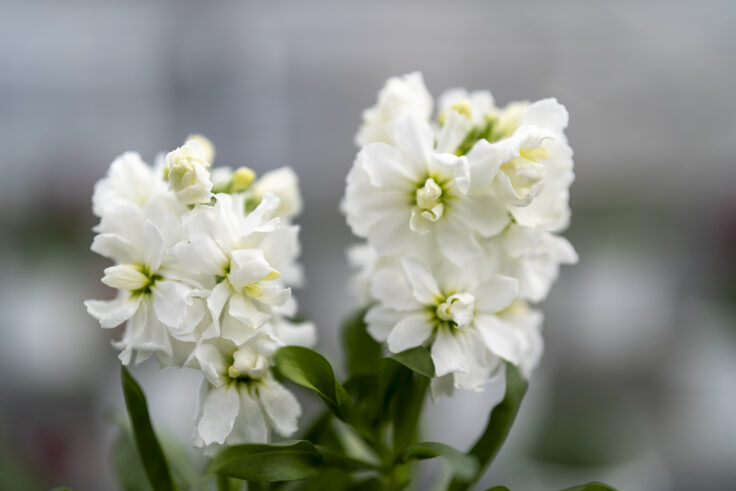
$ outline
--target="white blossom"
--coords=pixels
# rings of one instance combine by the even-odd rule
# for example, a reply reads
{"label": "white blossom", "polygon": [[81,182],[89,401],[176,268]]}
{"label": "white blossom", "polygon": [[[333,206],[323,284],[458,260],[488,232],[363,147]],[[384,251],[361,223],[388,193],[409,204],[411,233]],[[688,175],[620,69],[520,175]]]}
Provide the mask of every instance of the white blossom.
{"label": "white blossom", "polygon": [[429,123],[415,117],[406,117],[397,121],[395,127],[395,145],[380,143],[369,144],[360,151],[348,176],[343,209],[353,233],[368,240],[380,255],[409,254],[429,248],[440,251],[456,264],[462,265],[482,253],[475,234],[488,237],[500,232],[511,219],[505,206],[494,196],[491,187],[477,189],[471,186],[471,172],[467,158],[437,151],[434,146],[434,137]]}
{"label": "white blossom", "polygon": [[398,119],[408,115],[412,115],[424,120],[428,121],[432,111],[433,103],[432,98],[425,85],[421,73],[414,72],[403,76],[390,78],[378,94],[378,100],[376,105],[364,111],[362,116],[363,122],[355,138],[356,144],[362,146],[376,142],[392,143],[394,134],[393,126]]}
{"label": "white blossom", "polygon": [[269,193],[278,197],[280,201],[278,207],[274,211],[274,215],[288,221],[292,220],[302,212],[303,202],[299,188],[298,177],[294,171],[288,167],[283,167],[265,173],[254,182],[251,190],[252,194],[248,194],[248,198],[253,200],[260,201],[265,194]]}
{"label": "white blossom", "polygon": [[272,350],[268,339],[254,338],[247,344],[238,346],[231,342],[220,339],[200,344],[193,353],[196,363],[205,376],[200,390],[198,415],[196,419],[194,437],[196,446],[205,447],[208,454],[214,453],[220,446],[247,443],[268,443],[272,430],[287,438],[296,431],[301,409],[296,397],[274,378],[270,370]]}
{"label": "white blossom", "polygon": [[487,272],[498,272],[516,278],[519,282],[519,298],[535,303],[543,301],[547,296],[553,283],[558,277],[560,264],[575,264],[578,258],[573,246],[563,237],[535,228],[515,224],[508,227],[503,233],[488,240],[482,245],[486,252],[481,262],[483,270]]}
{"label": "white blossom", "polygon": [[518,296],[518,280],[497,274],[483,279],[473,268],[459,268],[443,263],[430,270],[427,265],[413,257],[402,257],[399,268],[384,267],[374,275],[371,291],[377,302],[367,313],[366,318],[369,333],[379,341],[386,341],[389,351],[396,353],[418,346],[426,346],[430,349],[437,377],[453,374],[455,387],[471,390],[481,390],[499,363],[499,358],[518,365],[522,362],[523,345],[520,333],[503,318],[503,312]]}
{"label": "white blossom", "polygon": [[163,356],[173,356],[172,337],[184,335],[198,324],[204,315],[203,303],[197,299],[204,294],[198,277],[185,274],[174,262],[167,252],[169,247],[180,238],[181,232],[177,215],[170,210],[178,205],[167,196],[163,195],[149,200],[142,208],[130,206],[119,206],[116,210],[107,212],[97,229],[100,233],[95,237],[92,246],[93,251],[114,261],[115,265],[105,269],[103,283],[118,290],[117,298],[107,301],[89,300],[85,302],[88,312],[100,321],[102,327],[111,328],[128,321],[122,339],[115,345],[122,350],[120,357],[124,364],[129,364],[133,352],[138,352],[137,361],[141,361],[154,353],[159,353]]}
{"label": "white blossom", "polygon": [[212,183],[209,174],[210,163],[206,160],[206,152],[199,140],[193,139],[187,141],[184,145],[166,154],[166,172],[170,188],[174,192],[177,199],[184,204],[190,205],[209,202],[211,198]]}
{"label": "white blossom", "polygon": [[115,159],[110,166],[106,176],[95,184],[92,200],[94,214],[100,218],[123,207],[131,206],[138,208],[143,207],[151,197],[163,195],[166,191],[166,184],[163,178],[163,170],[152,168],[143,161],[138,153],[132,152],[126,152]]}
{"label": "white blossom", "polygon": [[207,304],[217,334],[240,344],[246,341],[275,314],[292,315],[296,307],[287,284],[301,279],[301,272],[295,261],[299,251],[296,226],[281,225],[278,218],[271,218],[280,201],[268,193],[252,212],[245,214],[245,198],[242,194],[232,195],[220,193],[215,196],[215,205],[198,205],[184,218],[189,238],[174,246],[171,251],[178,264],[193,273],[212,277],[214,285],[207,299]]}

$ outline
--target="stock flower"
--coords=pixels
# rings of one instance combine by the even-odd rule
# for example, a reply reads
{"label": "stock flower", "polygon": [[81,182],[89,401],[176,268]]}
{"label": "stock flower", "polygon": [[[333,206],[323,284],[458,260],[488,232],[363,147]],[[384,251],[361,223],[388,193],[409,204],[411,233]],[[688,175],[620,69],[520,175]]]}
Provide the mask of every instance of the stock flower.
{"label": "stock flower", "polygon": [[570,243],[563,237],[555,235],[540,229],[515,224],[510,226],[501,234],[486,241],[483,245],[485,252],[483,266],[485,271],[501,273],[519,279],[519,297],[532,302],[540,302],[546,298],[552,285],[558,276],[560,264],[575,264],[578,259],[576,252]]}
{"label": "stock flower", "polygon": [[495,109],[494,99],[492,95],[489,91],[477,91],[469,92],[462,88],[455,88],[445,91],[439,98],[437,119],[440,124],[445,124],[447,116],[448,110],[454,110],[464,115],[473,125],[478,127],[486,124],[488,116],[494,113]]}
{"label": "stock flower", "polygon": [[94,215],[102,217],[123,207],[131,206],[137,208],[143,207],[150,198],[161,195],[166,192],[166,185],[162,178],[162,172],[151,167],[144,162],[138,153],[132,152],[126,152],[115,159],[110,166],[106,176],[95,184],[92,201]]}
{"label": "stock flower", "polygon": [[396,353],[421,345],[429,346],[437,377],[455,373],[455,385],[460,388],[480,391],[501,358],[517,365],[522,362],[522,348],[518,332],[498,315],[516,299],[518,292],[518,280],[497,274],[484,279],[471,268],[459,268],[442,263],[431,270],[419,259],[404,256],[400,261],[401,268],[383,268],[374,275],[371,292],[377,303],[367,313],[366,320],[370,334],[379,341],[386,341],[389,351]]}
{"label": "stock flower", "polygon": [[148,200],[143,208],[122,206],[106,213],[97,229],[100,233],[95,237],[92,246],[93,251],[114,261],[115,265],[105,269],[102,282],[118,291],[117,298],[108,301],[90,300],[84,302],[88,312],[99,321],[103,328],[111,328],[128,321],[122,339],[115,345],[122,350],[119,358],[125,364],[130,363],[133,352],[138,352],[137,361],[142,361],[153,353],[159,353],[163,356],[173,356],[171,336],[187,333],[198,324],[204,314],[202,304],[195,299],[203,294],[198,278],[188,276],[174,264],[167,252],[168,247],[179,238],[178,217],[170,211],[178,205],[162,195]]}
{"label": "stock flower", "polygon": [[212,183],[209,174],[210,163],[206,160],[206,152],[199,139],[190,139],[182,146],[168,153],[165,158],[166,166],[165,170],[170,188],[174,192],[177,199],[184,204],[190,205],[209,202],[211,198]]}
{"label": "stock flower", "polygon": [[431,115],[433,103],[432,98],[425,85],[421,73],[415,72],[403,76],[390,78],[378,94],[378,100],[376,105],[364,111],[362,116],[363,122],[355,138],[356,144],[362,146],[376,142],[392,143],[394,134],[393,126],[398,119],[408,115],[412,115],[427,121]]}
{"label": "stock flower", "polygon": [[294,395],[273,378],[270,367],[272,350],[269,341],[259,337],[251,340],[248,344],[238,346],[229,341],[220,339],[200,344],[195,350],[193,357],[205,377],[200,390],[199,407],[194,435],[195,445],[206,448],[207,453],[211,453],[222,445],[232,445],[244,443],[267,443],[273,430],[285,437],[292,435],[297,430],[297,421],[302,411]]}
{"label": "stock flower", "polygon": [[214,281],[207,302],[216,333],[237,343],[243,343],[276,314],[292,315],[296,307],[286,283],[300,280],[300,271],[294,260],[298,253],[297,227],[281,225],[278,218],[271,217],[279,205],[279,199],[268,193],[254,210],[245,215],[245,198],[242,194],[230,195],[221,193],[216,195],[215,205],[198,205],[184,218],[189,237],[170,249],[177,263],[192,273],[211,277]]}
{"label": "stock flower", "polygon": [[353,233],[368,240],[380,255],[407,254],[430,249],[438,250],[455,264],[462,265],[482,252],[474,233],[488,238],[501,231],[511,219],[505,206],[488,190],[471,187],[470,167],[467,158],[436,151],[432,130],[428,122],[415,117],[407,117],[396,121],[394,138],[397,144],[374,143],[365,146],[359,153],[347,179],[346,195],[342,207]]}
{"label": "stock flower", "polygon": [[290,221],[301,213],[303,207],[301,194],[299,190],[298,178],[294,171],[288,167],[283,167],[265,173],[255,181],[248,196],[248,200],[258,203],[267,192],[278,197],[280,201],[279,206],[273,211],[273,216],[279,217],[285,220]]}

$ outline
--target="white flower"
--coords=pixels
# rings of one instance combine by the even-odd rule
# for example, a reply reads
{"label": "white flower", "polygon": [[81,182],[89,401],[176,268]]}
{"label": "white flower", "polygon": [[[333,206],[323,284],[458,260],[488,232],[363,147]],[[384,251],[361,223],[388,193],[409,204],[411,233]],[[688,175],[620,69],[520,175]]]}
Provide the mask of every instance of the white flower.
{"label": "white flower", "polygon": [[189,140],[182,146],[170,152],[166,155],[167,174],[170,188],[175,194],[177,199],[184,204],[190,205],[200,203],[206,203],[210,201],[212,195],[211,190],[213,186],[209,174],[209,163],[206,159],[206,153],[204,148],[198,140]]}
{"label": "white flower", "polygon": [[165,357],[173,357],[172,337],[186,334],[198,324],[204,315],[203,303],[196,299],[204,294],[196,277],[190,277],[177,268],[167,253],[168,247],[180,238],[181,232],[178,217],[169,211],[171,204],[165,195],[149,200],[143,208],[120,206],[117,210],[107,212],[97,229],[103,232],[96,236],[92,245],[92,251],[113,260],[116,264],[105,269],[103,283],[119,290],[116,299],[108,301],[89,300],[85,302],[88,312],[100,321],[102,328],[111,328],[128,321],[122,339],[115,345],[122,350],[120,358],[124,364],[130,363],[133,352],[138,352],[137,361],[142,361],[153,353],[159,353]]}
{"label": "white flower", "polygon": [[298,177],[290,167],[284,167],[267,172],[254,182],[248,196],[249,199],[258,203],[267,192],[278,197],[280,201],[278,208],[274,211],[273,216],[281,217],[285,220],[290,221],[295,217],[301,213],[303,207],[301,194],[299,188]]}
{"label": "white flower", "polygon": [[548,147],[556,135],[551,131],[531,125],[525,125],[517,129],[511,137],[492,144],[484,140],[477,143],[468,155],[468,159],[473,172],[474,185],[482,187],[488,183],[488,177],[492,179],[496,194],[503,202],[520,207],[528,205],[542,191],[552,154]]}
{"label": "white flower", "polygon": [[554,232],[559,232],[567,228],[570,219],[569,200],[569,189],[574,179],[572,151],[563,132],[568,123],[568,114],[566,109],[554,99],[544,99],[530,105],[523,114],[521,122],[523,126],[532,125],[555,133],[555,139],[546,139],[542,146],[549,152],[549,158],[544,162],[545,170],[541,190],[527,207],[513,207],[511,211],[516,221],[520,224],[532,227],[537,227]]}
{"label": "white flower", "polygon": [[268,443],[272,429],[286,438],[297,430],[297,421],[301,413],[300,405],[294,395],[273,378],[270,369],[270,352],[257,337],[247,344],[239,346],[224,340],[202,343],[195,350],[194,357],[205,378],[200,390],[199,407],[194,435],[196,446],[205,447],[208,454],[212,454],[222,445],[233,445],[247,443]]}
{"label": "white flower", "polygon": [[474,126],[482,126],[486,124],[488,116],[493,114],[496,110],[493,97],[489,91],[477,91],[469,92],[462,88],[454,88],[446,91],[439,97],[438,112],[437,120],[442,124],[445,124],[448,110],[454,110],[462,114],[471,121]]}
{"label": "white flower", "polygon": [[216,153],[215,148],[212,142],[208,138],[203,135],[199,134],[193,134],[186,137],[185,143],[191,140],[195,140],[201,145],[204,152],[204,160],[210,164],[212,164],[215,160]]}
{"label": "white flower", "polygon": [[424,120],[429,120],[432,111],[433,101],[424,83],[421,73],[414,72],[403,76],[390,78],[378,94],[378,101],[376,105],[364,111],[362,116],[363,122],[355,138],[356,144],[361,147],[370,143],[377,142],[392,143],[394,133],[393,126],[396,120],[403,116],[412,115]]}
{"label": "white flower", "polygon": [[499,357],[517,365],[522,362],[523,347],[515,330],[498,315],[517,298],[518,280],[497,274],[483,279],[474,268],[458,268],[443,262],[431,270],[418,259],[405,257],[400,260],[401,268],[384,268],[375,274],[372,285],[372,295],[378,302],[366,315],[368,330],[377,341],[386,341],[390,351],[396,353],[421,345],[430,347],[437,377],[454,374],[455,387],[472,390],[481,390],[498,365]]}
{"label": "white flower", "polygon": [[486,252],[483,262],[483,271],[496,272],[519,279],[519,297],[532,302],[540,302],[546,298],[552,285],[558,276],[560,264],[575,264],[578,259],[576,252],[570,243],[564,238],[542,230],[516,224],[510,226],[501,234],[488,240],[483,246]]}
{"label": "white flower", "polygon": [[106,176],[95,184],[93,196],[93,211],[96,216],[101,217],[117,210],[122,206],[143,207],[151,197],[158,196],[166,192],[166,187],[161,170],[152,168],[143,161],[138,153],[132,152],[126,152],[114,160],[109,169]]}
{"label": "white flower", "polygon": [[280,225],[278,218],[271,218],[279,203],[278,198],[267,193],[256,209],[246,215],[244,195],[217,194],[215,206],[199,205],[185,218],[189,238],[173,247],[171,252],[180,266],[195,274],[208,275],[215,279],[207,304],[217,333],[239,344],[246,342],[256,331],[276,314],[292,315],[296,307],[286,283],[300,279],[300,271],[295,261],[298,252],[297,227]]}
{"label": "white flower", "polygon": [[368,240],[380,255],[399,254],[414,254],[418,251],[432,249],[439,251],[456,264],[462,265],[482,252],[474,233],[488,238],[501,231],[511,219],[506,206],[497,199],[489,187],[476,189],[471,186],[470,167],[466,158],[436,151],[434,147],[434,137],[429,123],[414,117],[408,117],[397,121],[395,128],[396,146],[380,143],[369,144],[361,150],[348,176],[346,194],[342,207],[353,233]]}

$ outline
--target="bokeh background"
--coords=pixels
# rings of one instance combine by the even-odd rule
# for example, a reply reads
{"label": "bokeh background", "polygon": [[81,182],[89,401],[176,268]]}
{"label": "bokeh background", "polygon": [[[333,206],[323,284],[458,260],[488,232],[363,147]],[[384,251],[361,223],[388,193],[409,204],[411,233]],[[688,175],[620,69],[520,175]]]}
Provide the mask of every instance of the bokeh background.
{"label": "bokeh background", "polygon": [[[572,191],[573,222],[568,234],[580,255],[580,265],[565,268],[545,307],[547,350],[509,442],[483,482],[508,485],[515,490],[551,490],[598,478],[625,490],[731,490],[736,488],[736,43],[736,1],[536,2],[261,2],[0,0],[0,489],[41,489],[62,484],[81,490],[117,489],[110,456],[122,403],[117,357],[109,342],[115,333],[103,332],[85,312],[82,300],[112,295],[98,281],[106,262],[89,252],[94,221],[90,209],[91,188],[117,154],[133,148],[150,161],[158,151],[176,148],[188,133],[201,132],[216,142],[219,165],[248,165],[260,172],[290,164],[300,176],[306,209],[300,220],[308,286],[297,293],[303,312],[318,324],[321,350],[340,363],[339,321],[351,310],[344,248],[354,241],[337,207],[354,153],[353,138],[362,109],[372,104],[386,77],[419,69],[434,95],[451,86],[491,89],[498,103],[555,96],[569,108],[577,178]],[[187,443],[195,407],[197,373],[159,370],[149,362],[133,370],[147,391],[156,424],[173,439]],[[423,428],[428,436],[465,448],[480,431],[498,394],[490,391],[432,405]],[[426,467],[422,486],[430,487],[442,469]]]}

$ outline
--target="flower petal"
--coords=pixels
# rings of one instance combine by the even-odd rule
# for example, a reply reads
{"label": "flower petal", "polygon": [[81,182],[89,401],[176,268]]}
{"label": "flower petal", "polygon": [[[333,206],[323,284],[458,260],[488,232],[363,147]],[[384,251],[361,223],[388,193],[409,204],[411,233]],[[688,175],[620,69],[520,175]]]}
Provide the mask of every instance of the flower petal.
{"label": "flower petal", "polygon": [[217,330],[219,331],[219,319],[225,305],[232,293],[232,291],[228,281],[224,280],[217,284],[212,290],[207,300],[207,305]]}
{"label": "flower petal", "polygon": [[548,98],[536,102],[529,106],[524,113],[521,121],[521,125],[525,125],[529,124],[544,128],[550,129],[558,133],[562,133],[567,126],[569,119],[569,115],[564,105],[560,104],[556,98]]}
{"label": "flower petal", "polygon": [[401,262],[403,273],[415,299],[423,304],[433,304],[442,294],[438,285],[432,273],[423,262],[413,257],[402,257]]}
{"label": "flower petal", "polygon": [[483,253],[482,249],[473,235],[472,230],[449,219],[445,219],[437,223],[436,231],[438,243],[443,254],[454,263],[459,266],[464,266],[471,260]]}
{"label": "flower petal", "polygon": [[263,250],[259,249],[243,249],[230,252],[231,260],[229,279],[235,290],[239,290],[250,284],[257,282],[275,271],[274,269],[265,258]]}
{"label": "flower petal", "polygon": [[156,282],[152,290],[153,305],[158,319],[169,327],[176,328],[181,326],[187,313],[187,304],[191,302],[189,295],[191,289],[180,283],[173,281],[161,280]]}
{"label": "flower petal", "polygon": [[201,416],[197,425],[198,432],[205,445],[209,445],[214,443],[223,444],[232,430],[237,416],[240,410],[240,402],[238,392],[235,385],[227,385],[211,390],[206,396],[202,410]]}
{"label": "flower petal", "polygon": [[500,357],[514,364],[518,365],[521,359],[521,351],[520,340],[518,334],[511,323],[505,322],[496,316],[492,315],[476,315],[475,324],[476,328],[480,334],[483,341],[490,351]]}
{"label": "flower petal", "polygon": [[365,321],[367,325],[367,331],[373,338],[380,342],[386,341],[389,334],[394,327],[405,315],[404,313],[378,305],[371,308],[367,313],[365,317]]}
{"label": "flower petal", "polygon": [[243,295],[233,294],[230,299],[228,313],[235,318],[241,321],[248,326],[255,329],[263,325],[270,318],[270,314],[262,311],[248,298]]}
{"label": "flower petal", "polygon": [[434,138],[431,127],[428,122],[417,116],[410,115],[396,120],[394,136],[396,143],[406,158],[404,166],[411,170],[412,174],[418,177],[425,170],[428,163],[434,150]]}
{"label": "flower petal", "polygon": [[301,408],[297,400],[293,394],[276,381],[272,379],[263,379],[257,388],[259,398],[262,406],[269,420],[278,433],[285,437],[292,435],[298,429],[297,421],[301,413]]}
{"label": "flower petal", "polygon": [[390,145],[383,143],[372,143],[363,148],[359,154],[356,161],[365,171],[369,178],[371,184],[380,188],[395,188],[400,187],[407,182],[414,180],[414,177],[407,165],[401,152],[396,148]]}
{"label": "flower petal", "polygon": [[431,356],[435,366],[435,373],[438,378],[449,373],[456,372],[468,373],[468,367],[467,361],[460,344],[453,334],[446,327],[438,330],[437,336],[431,348]]}
{"label": "flower petal", "polygon": [[130,318],[131,318],[138,308],[140,300],[140,297],[131,297],[127,292],[121,294],[113,300],[106,301],[98,300],[88,300],[83,303],[87,309],[88,313],[100,321],[101,327],[106,328],[112,328],[116,327]]}
{"label": "flower petal", "polygon": [[407,349],[419,346],[425,342],[431,336],[434,327],[425,314],[415,314],[406,317],[397,323],[391,331],[387,338],[389,350],[394,353],[398,353]]}
{"label": "flower petal", "polygon": [[420,305],[414,297],[402,273],[394,268],[384,268],[375,273],[371,285],[371,295],[376,299],[380,301],[384,306],[398,310],[414,310]]}
{"label": "flower petal", "polygon": [[498,201],[498,198],[488,193],[472,193],[465,198],[455,201],[450,209],[452,214],[448,219],[454,219],[456,215],[458,219],[463,220],[466,224],[479,233],[484,237],[491,237],[501,232],[509,223],[511,218],[506,206]]}
{"label": "flower petal", "polygon": [[263,410],[257,400],[247,387],[242,386],[238,389],[240,401],[240,410],[228,442],[234,444],[247,443],[267,443],[269,439],[269,432]]}
{"label": "flower petal", "polygon": [[482,283],[478,289],[476,300],[476,307],[479,312],[494,313],[499,311],[510,305],[517,296],[519,291],[519,283],[517,279],[501,275],[494,275],[492,278]]}

